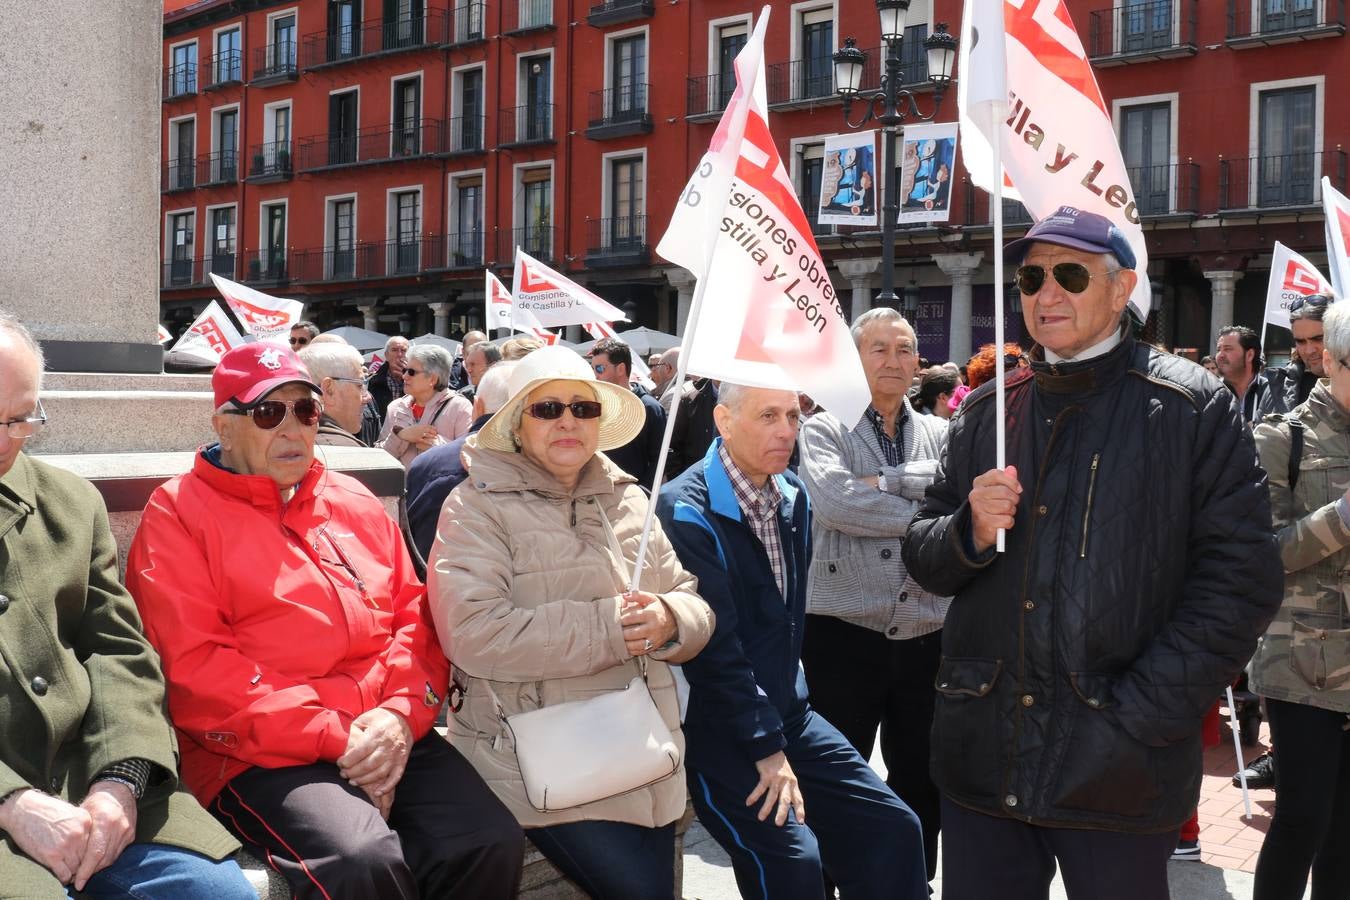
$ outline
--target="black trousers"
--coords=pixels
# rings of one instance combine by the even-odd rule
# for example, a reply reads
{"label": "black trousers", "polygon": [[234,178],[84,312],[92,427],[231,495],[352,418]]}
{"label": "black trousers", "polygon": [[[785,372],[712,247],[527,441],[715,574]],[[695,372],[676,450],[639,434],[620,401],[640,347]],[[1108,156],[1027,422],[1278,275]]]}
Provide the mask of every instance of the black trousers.
{"label": "black trousers", "polygon": [[1346,731],[1347,715],[1317,707],[1267,698],[1266,702],[1273,746],[1278,746],[1275,813],[1257,861],[1253,900],[1298,900],[1304,896],[1310,870],[1312,875],[1312,900],[1341,900],[1350,896],[1350,732]]}
{"label": "black trousers", "polygon": [[611,821],[591,820],[531,829],[526,834],[544,856],[595,900],[673,900],[674,847],[675,823],[655,828]]}
{"label": "black trousers", "polygon": [[943,797],[943,900],[1046,900],[1058,863],[1069,900],[1169,900],[1167,862],[1177,842],[1178,831],[1155,834],[1134,834],[1076,829],[1046,828],[972,811]]}
{"label": "black trousers", "polygon": [[286,877],[296,897],[335,900],[342,898],[477,898],[497,900],[517,895],[521,874],[525,836],[516,821],[459,752],[433,731],[413,746],[387,824],[362,792],[341,778],[334,763],[324,763],[272,769],[253,768],[231,780],[209,806],[211,812],[246,845]]}
{"label": "black trousers", "polygon": [[888,640],[883,634],[829,616],[807,615],[802,655],[812,707],[843,734],[865,760],[870,759],[879,727],[882,754],[887,770],[886,783],[920,819],[929,882],[936,876],[938,835],[940,828],[940,795],[929,774],[930,737],[936,698],[934,684],[941,653],[941,631],[902,641]]}

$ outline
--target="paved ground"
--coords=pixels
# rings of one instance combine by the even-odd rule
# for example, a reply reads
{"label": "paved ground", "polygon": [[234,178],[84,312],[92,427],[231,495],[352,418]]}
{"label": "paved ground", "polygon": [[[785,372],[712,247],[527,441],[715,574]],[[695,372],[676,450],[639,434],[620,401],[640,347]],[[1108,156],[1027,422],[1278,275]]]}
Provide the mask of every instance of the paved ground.
{"label": "paved ground", "polygon": [[[1223,742],[1206,753],[1200,808],[1202,861],[1198,862],[1175,862],[1168,864],[1173,900],[1251,900],[1252,876],[1260,844],[1269,825],[1274,803],[1274,790],[1251,791],[1253,818],[1244,821],[1241,792],[1229,780],[1236,770],[1231,736],[1226,725],[1221,730]],[[684,896],[693,900],[731,900],[738,896],[728,857],[696,821],[685,838]],[[1243,750],[1247,760],[1264,750],[1269,736],[1263,726],[1260,747]],[[1064,900],[1065,894],[1057,880],[1051,891],[1052,900]],[[875,757],[871,765],[884,775],[884,765]],[[940,876],[935,886],[935,898],[941,899]]]}

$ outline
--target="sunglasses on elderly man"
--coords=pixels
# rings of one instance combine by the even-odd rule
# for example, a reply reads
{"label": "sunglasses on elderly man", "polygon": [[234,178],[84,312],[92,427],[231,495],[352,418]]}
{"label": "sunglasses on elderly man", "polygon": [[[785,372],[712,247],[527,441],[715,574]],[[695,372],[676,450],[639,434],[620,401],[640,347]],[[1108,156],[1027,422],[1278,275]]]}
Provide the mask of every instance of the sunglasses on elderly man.
{"label": "sunglasses on elderly man", "polygon": [[227,414],[248,416],[252,418],[254,425],[263,430],[273,430],[280,426],[285,419],[288,412],[293,413],[296,419],[302,426],[311,427],[317,424],[323,411],[322,403],[317,398],[307,397],[289,401],[265,400],[245,408],[224,410]]}
{"label": "sunglasses on elderly man", "polygon": [[289,342],[292,347],[300,347],[307,346],[311,341],[310,337],[306,336],[300,337],[293,336],[289,338]]}
{"label": "sunglasses on elderly man", "polygon": [[[1059,286],[1071,294],[1080,294],[1087,290],[1091,280],[1096,277],[1110,276],[1114,272],[1091,273],[1084,264],[1073,262],[1065,262],[1054,265],[1050,270]],[[1020,292],[1026,296],[1035,295],[1042,289],[1046,281],[1047,270],[1043,265],[1027,264],[1016,269],[1015,282]]]}
{"label": "sunglasses on elderly man", "polygon": [[1324,294],[1312,294],[1298,297],[1291,302],[1288,307],[1288,313],[1294,314],[1302,310],[1305,306],[1310,309],[1323,309],[1330,304],[1330,298]]}
{"label": "sunglasses on elderly man", "polygon": [[599,418],[602,413],[602,404],[597,401],[573,401],[569,403],[553,400],[544,400],[525,406],[524,411],[534,418],[545,420],[555,420],[560,418],[565,410],[569,410],[575,419],[592,419]]}

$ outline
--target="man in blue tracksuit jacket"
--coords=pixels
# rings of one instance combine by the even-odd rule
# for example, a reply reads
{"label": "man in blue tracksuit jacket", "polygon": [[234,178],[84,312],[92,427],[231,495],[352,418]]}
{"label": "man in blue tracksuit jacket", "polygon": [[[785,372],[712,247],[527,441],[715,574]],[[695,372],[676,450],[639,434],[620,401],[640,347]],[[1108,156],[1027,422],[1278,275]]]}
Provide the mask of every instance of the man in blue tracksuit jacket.
{"label": "man in blue tracksuit jacket", "polygon": [[884,783],[834,727],[810,709],[800,660],[811,537],[809,501],[800,480],[785,471],[795,443],[799,414],[796,393],[722,385],[714,417],[720,434],[703,459],[661,490],[656,511],[684,566],[698,576],[700,593],[717,614],[716,629],[706,649],[682,668],[691,688],[684,727],[689,788],[701,822],[731,856],[740,892],[746,898],[823,898],[825,874],[839,887],[841,899],[920,900],[928,896],[920,826],[916,816]]}

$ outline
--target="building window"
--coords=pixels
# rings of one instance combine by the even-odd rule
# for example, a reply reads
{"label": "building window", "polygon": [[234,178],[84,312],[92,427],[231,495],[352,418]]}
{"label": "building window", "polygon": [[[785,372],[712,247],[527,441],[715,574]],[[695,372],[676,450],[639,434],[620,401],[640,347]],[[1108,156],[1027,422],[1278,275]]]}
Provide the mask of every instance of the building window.
{"label": "building window", "polygon": [[293,13],[272,19],[272,42],[274,46],[275,59],[278,69],[283,67],[293,70],[296,64],[296,17]]}
{"label": "building window", "polygon": [[1170,131],[1171,107],[1167,102],[1123,107],[1121,114],[1121,141],[1125,164],[1129,173],[1138,210],[1143,215],[1167,214],[1170,210],[1171,169],[1170,160]]}
{"label": "building window", "polygon": [[734,59],[744,47],[748,39],[748,25],[744,23],[722,26],[717,30],[717,91],[718,109],[724,108],[728,103],[736,87],[736,77],[734,67]]}
{"label": "building window", "polygon": [[328,165],[352,164],[357,160],[358,130],[358,92],[354,90],[330,95],[329,142]]}
{"label": "building window", "polygon": [[354,57],[360,55],[360,30],[357,5],[356,0],[331,0],[328,9],[327,32],[327,60],[332,61]]}
{"label": "building window", "polygon": [[197,92],[197,43],[194,41],[171,48],[170,55],[169,91],[168,96],[177,96]]}
{"label": "building window", "polygon": [[355,200],[351,198],[331,201],[332,263],[330,277],[338,279],[349,279],[355,275]]}
{"label": "building window", "polygon": [[170,250],[169,281],[170,285],[186,285],[192,283],[193,265],[193,236],[195,220],[195,213],[191,212],[170,215]]}
{"label": "building window", "polygon": [[834,52],[833,11],[831,7],[801,12],[800,24],[800,45],[802,58],[796,63],[793,81],[795,99],[828,97],[834,93],[832,56]]}
{"label": "building window", "polygon": [[458,85],[459,116],[454,122],[453,149],[458,152],[482,150],[483,146],[484,101],[483,96],[483,70],[479,68],[463,70],[457,73]]}
{"label": "building window", "polygon": [[215,41],[215,57],[213,61],[213,82],[217,84],[242,81],[242,71],[241,32],[238,27],[217,33]]}
{"label": "building window", "polygon": [[615,120],[626,120],[642,117],[646,111],[647,76],[646,71],[646,37],[643,33],[615,39],[611,44],[611,80],[612,98],[608,118]]}
{"label": "building window", "polygon": [[614,248],[629,248],[642,245],[645,231],[645,201],[644,160],[641,156],[611,160],[610,169],[608,222],[604,235],[608,246]]}
{"label": "building window", "polygon": [[286,266],[286,216],[287,210],[285,204],[272,204],[263,207],[263,242],[261,262],[261,276],[263,280],[280,280],[284,278]]}
{"label": "building window", "polygon": [[832,232],[832,226],[818,225],[819,203],[823,177],[824,161],[824,144],[816,144],[801,145],[798,149],[800,164],[799,172],[798,195],[806,217],[811,225],[813,234],[826,234]]}
{"label": "building window", "polygon": [[1125,0],[1119,12],[1121,19],[1119,52],[1132,53],[1171,46],[1173,42],[1172,36],[1173,14],[1171,0]]}
{"label": "building window", "polygon": [[551,169],[547,167],[524,170],[521,175],[521,220],[522,226],[516,242],[529,254],[545,259],[552,259],[551,197],[552,193]]}
{"label": "building window", "polygon": [[224,207],[211,210],[210,217],[211,272],[233,279],[235,274],[236,211],[234,207]]}
{"label": "building window", "polygon": [[417,271],[419,266],[420,200],[420,191],[400,191],[393,195],[394,229],[394,266],[396,271],[401,273]]}
{"label": "building window", "polygon": [[1317,0],[1261,0],[1261,32],[1280,32],[1312,27],[1317,24]]}
{"label": "building window", "polygon": [[417,155],[420,151],[420,110],[421,80],[419,76],[395,81],[393,91],[393,155],[398,156]]}
{"label": "building window", "polygon": [[193,187],[195,183],[195,120],[188,119],[171,123],[171,132],[169,178],[169,186],[174,189],[184,189]]}
{"label": "building window", "polygon": [[216,114],[216,144],[214,151],[212,165],[212,180],[218,182],[233,182],[238,180],[238,109],[223,110]]}
{"label": "building window", "polygon": [[546,27],[552,23],[552,0],[514,0],[518,5],[519,18],[516,30],[525,30],[535,28]]}
{"label": "building window", "polygon": [[452,257],[449,264],[454,267],[476,267],[483,263],[483,180],[481,176],[467,176],[455,180],[453,193],[455,221],[455,230],[451,248]]}
{"label": "building window", "polygon": [[551,56],[533,56],[521,60],[521,77],[524,87],[524,101],[518,140],[527,141],[543,141],[551,139]]}
{"label": "building window", "polygon": [[384,0],[384,11],[384,48],[389,49],[418,46],[425,42],[424,11],[422,0]]}
{"label": "building window", "polygon": [[1317,166],[1315,140],[1316,87],[1308,86],[1261,92],[1259,96],[1259,157],[1257,161],[1257,206],[1310,205],[1314,199]]}

